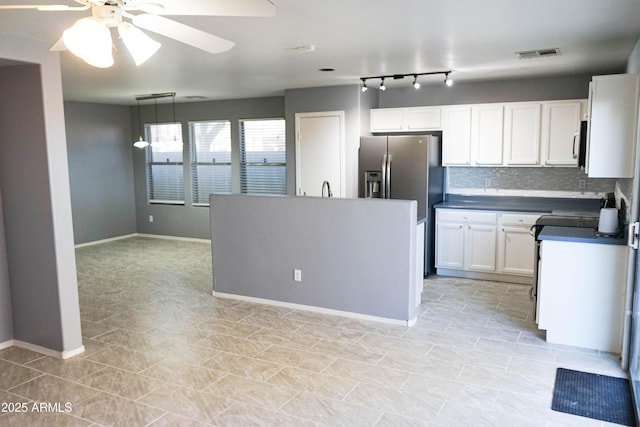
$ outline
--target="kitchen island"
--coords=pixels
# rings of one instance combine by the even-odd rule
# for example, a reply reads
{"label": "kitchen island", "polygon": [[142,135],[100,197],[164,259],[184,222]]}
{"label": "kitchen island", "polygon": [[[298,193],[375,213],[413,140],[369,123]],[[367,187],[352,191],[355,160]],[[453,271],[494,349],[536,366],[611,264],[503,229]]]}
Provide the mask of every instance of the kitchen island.
{"label": "kitchen island", "polygon": [[210,211],[213,269],[213,289],[216,296],[280,305],[293,308],[328,312],[373,320],[382,320],[410,326],[415,322],[422,289],[423,264],[421,236],[424,224],[417,221],[417,203],[413,201],[395,200],[270,196],[230,195],[210,195]]}
{"label": "kitchen island", "polygon": [[540,329],[546,330],[546,340],[551,343],[567,345],[617,353],[621,353],[626,301],[628,250],[624,236],[614,237],[598,236],[595,228],[545,226],[537,237],[541,242],[537,299],[537,322]]}

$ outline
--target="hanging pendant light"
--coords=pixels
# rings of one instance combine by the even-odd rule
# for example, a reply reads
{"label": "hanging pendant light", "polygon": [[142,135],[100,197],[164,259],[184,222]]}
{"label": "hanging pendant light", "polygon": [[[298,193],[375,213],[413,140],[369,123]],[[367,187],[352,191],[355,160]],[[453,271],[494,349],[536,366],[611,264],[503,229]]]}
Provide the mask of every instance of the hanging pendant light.
{"label": "hanging pendant light", "polygon": [[133,144],[134,147],[142,149],[145,148],[150,145],[143,137],[143,133],[141,117],[141,112],[139,100],[137,100],[138,116],[138,121],[140,134],[139,135],[139,140],[135,141]]}

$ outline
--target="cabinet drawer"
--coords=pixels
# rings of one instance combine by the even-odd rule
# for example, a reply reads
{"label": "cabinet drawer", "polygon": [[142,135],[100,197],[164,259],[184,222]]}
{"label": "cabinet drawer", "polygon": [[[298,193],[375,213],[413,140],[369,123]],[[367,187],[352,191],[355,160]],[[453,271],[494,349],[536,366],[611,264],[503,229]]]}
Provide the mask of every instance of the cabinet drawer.
{"label": "cabinet drawer", "polygon": [[463,210],[451,209],[438,209],[437,214],[437,221],[458,222],[467,222],[479,224],[496,224],[497,220],[497,214],[494,212],[487,212]]}
{"label": "cabinet drawer", "polygon": [[540,217],[540,214],[528,214],[511,213],[507,214],[501,214],[501,225],[505,225],[516,226],[520,225],[529,227],[535,224],[536,220]]}

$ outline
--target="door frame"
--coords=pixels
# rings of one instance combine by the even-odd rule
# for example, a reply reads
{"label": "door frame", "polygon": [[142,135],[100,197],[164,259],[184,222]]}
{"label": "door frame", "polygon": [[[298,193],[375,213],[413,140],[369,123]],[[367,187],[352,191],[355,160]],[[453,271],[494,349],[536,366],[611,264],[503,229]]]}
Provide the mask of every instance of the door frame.
{"label": "door frame", "polygon": [[301,151],[300,124],[301,120],[306,118],[321,117],[332,117],[336,116],[339,118],[340,126],[339,134],[340,170],[340,193],[344,198],[346,194],[346,161],[345,138],[345,111],[324,111],[320,112],[295,113],[295,194],[298,195],[301,181],[300,156]]}

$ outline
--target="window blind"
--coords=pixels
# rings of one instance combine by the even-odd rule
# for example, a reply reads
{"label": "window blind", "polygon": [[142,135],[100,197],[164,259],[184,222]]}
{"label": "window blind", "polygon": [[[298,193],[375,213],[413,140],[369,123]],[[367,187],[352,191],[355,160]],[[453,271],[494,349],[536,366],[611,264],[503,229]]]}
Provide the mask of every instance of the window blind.
{"label": "window blind", "polygon": [[208,205],[208,198],[210,193],[232,193],[231,129],[230,121],[203,121],[203,122],[190,122],[190,144],[191,164],[192,198],[194,205]]}
{"label": "window blind", "polygon": [[149,203],[184,204],[183,142],[182,137],[182,128],[180,123],[162,123],[160,124],[146,124],[145,129],[147,139],[150,143],[146,151],[146,168],[148,199]]}
{"label": "window blind", "polygon": [[281,118],[273,119],[240,120],[240,184],[242,193],[257,194],[286,194],[286,154],[285,131],[285,120]]}

